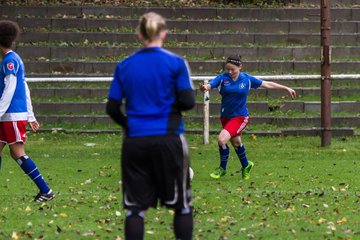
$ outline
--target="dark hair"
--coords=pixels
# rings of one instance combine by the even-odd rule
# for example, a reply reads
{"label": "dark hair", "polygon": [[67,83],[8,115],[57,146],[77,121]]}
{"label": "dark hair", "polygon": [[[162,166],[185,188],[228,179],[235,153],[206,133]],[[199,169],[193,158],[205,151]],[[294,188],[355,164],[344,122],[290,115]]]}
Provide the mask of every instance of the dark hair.
{"label": "dark hair", "polygon": [[241,57],[241,56],[234,54],[233,54],[229,56],[226,60],[225,64],[230,63],[234,65],[239,66],[242,64]]}
{"label": "dark hair", "polygon": [[11,48],[12,44],[18,36],[20,31],[20,29],[17,23],[12,21],[5,20],[1,20],[0,23],[0,46],[4,48]]}
{"label": "dark hair", "polygon": [[152,12],[148,12],[141,16],[139,20],[138,30],[141,34],[143,36],[144,40],[152,41],[157,37],[158,37],[161,31],[166,29],[166,25],[165,20],[163,17],[156,13]]}

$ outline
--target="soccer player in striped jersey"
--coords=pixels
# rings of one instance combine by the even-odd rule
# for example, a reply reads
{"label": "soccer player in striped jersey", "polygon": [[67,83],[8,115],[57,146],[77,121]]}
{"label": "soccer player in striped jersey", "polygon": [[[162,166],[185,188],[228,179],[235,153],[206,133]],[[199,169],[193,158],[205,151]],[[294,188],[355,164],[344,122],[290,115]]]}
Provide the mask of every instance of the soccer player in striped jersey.
{"label": "soccer player in striped jersey", "polygon": [[33,131],[38,131],[39,125],[36,119],[33,112],[29,90],[25,78],[25,72],[24,65],[18,54],[11,50],[12,45],[19,33],[19,27],[15,22],[3,20],[0,23],[0,52],[2,59],[0,66],[0,155],[1,161],[1,153],[7,143],[9,145],[11,156],[19,165],[22,169],[33,181],[40,190],[34,200],[37,202],[49,201],[55,197],[54,193],[49,187],[43,178],[32,159],[26,155],[24,147],[27,135],[26,132],[26,126],[28,122]]}
{"label": "soccer player in striped jersey", "polygon": [[[182,58],[162,48],[167,33],[164,18],[152,11],[143,15],[140,19],[138,29],[138,38],[145,46],[117,65],[108,95],[107,112],[115,122],[123,127],[125,134],[123,141],[121,159],[123,191],[123,206],[127,210],[125,222],[125,239],[144,239],[144,219],[145,213],[149,207],[156,207],[159,199],[160,204],[175,210],[173,224],[176,239],[188,240],[192,238],[193,222],[189,173],[189,156],[188,147],[184,134],[184,125],[181,112],[192,108],[196,102],[187,62]],[[126,117],[120,109],[124,99]]]}
{"label": "soccer player in striped jersey", "polygon": [[241,58],[237,55],[230,55],[227,59],[225,63],[226,72],[217,76],[208,84],[201,84],[200,89],[203,93],[213,88],[218,88],[219,92],[222,97],[221,106],[221,119],[222,129],[218,137],[218,142],[220,158],[220,166],[213,171],[210,175],[213,179],[218,179],[226,174],[226,169],[229,156],[229,148],[227,144],[229,140],[233,146],[242,166],[242,178],[246,180],[250,179],[250,172],[255,164],[251,161],[248,161],[246,154],[245,147],[241,140],[241,136],[242,132],[246,127],[250,119],[247,107],[247,97],[251,88],[255,89],[259,87],[270,89],[282,89],[288,92],[292,98],[296,98],[296,92],[291,88],[274,82],[258,79],[244,72],[241,72],[242,66]]}

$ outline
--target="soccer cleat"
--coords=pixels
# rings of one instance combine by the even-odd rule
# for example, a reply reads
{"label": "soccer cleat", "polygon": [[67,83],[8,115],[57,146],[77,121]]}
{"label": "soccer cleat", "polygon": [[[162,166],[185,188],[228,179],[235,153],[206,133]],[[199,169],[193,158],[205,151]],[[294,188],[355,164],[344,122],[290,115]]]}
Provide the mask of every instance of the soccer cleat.
{"label": "soccer cleat", "polygon": [[44,202],[52,200],[55,196],[55,193],[50,189],[48,193],[39,193],[34,199],[35,202]]}
{"label": "soccer cleat", "polygon": [[219,167],[215,169],[210,175],[210,177],[215,178],[213,179],[218,179],[226,174],[226,170],[225,170],[221,167]]}
{"label": "soccer cleat", "polygon": [[254,163],[250,161],[248,161],[248,166],[242,169],[242,177],[245,181],[246,180],[250,179],[250,173],[254,165]]}

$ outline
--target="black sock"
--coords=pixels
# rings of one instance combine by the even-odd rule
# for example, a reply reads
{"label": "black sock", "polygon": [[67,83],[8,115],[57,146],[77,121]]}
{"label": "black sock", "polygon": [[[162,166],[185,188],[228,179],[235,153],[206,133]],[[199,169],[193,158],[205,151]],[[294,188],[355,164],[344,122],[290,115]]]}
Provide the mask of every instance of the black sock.
{"label": "black sock", "polygon": [[192,209],[185,209],[181,210],[177,210],[175,213],[174,220],[174,228],[175,236],[177,240],[190,240],[192,239],[193,227],[193,222]]}
{"label": "black sock", "polygon": [[125,220],[125,239],[132,240],[143,240],[144,236],[144,218],[141,214],[141,212],[133,212],[129,211]]}

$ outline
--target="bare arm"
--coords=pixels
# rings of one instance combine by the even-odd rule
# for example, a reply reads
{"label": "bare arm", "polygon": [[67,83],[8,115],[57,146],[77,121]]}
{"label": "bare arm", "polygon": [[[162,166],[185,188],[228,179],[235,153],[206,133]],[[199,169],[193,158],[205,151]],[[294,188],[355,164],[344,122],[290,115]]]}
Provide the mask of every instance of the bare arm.
{"label": "bare arm", "polygon": [[292,98],[292,99],[296,98],[296,94],[295,90],[286,86],[270,81],[263,81],[261,86],[262,88],[271,89],[282,89],[287,91]]}

